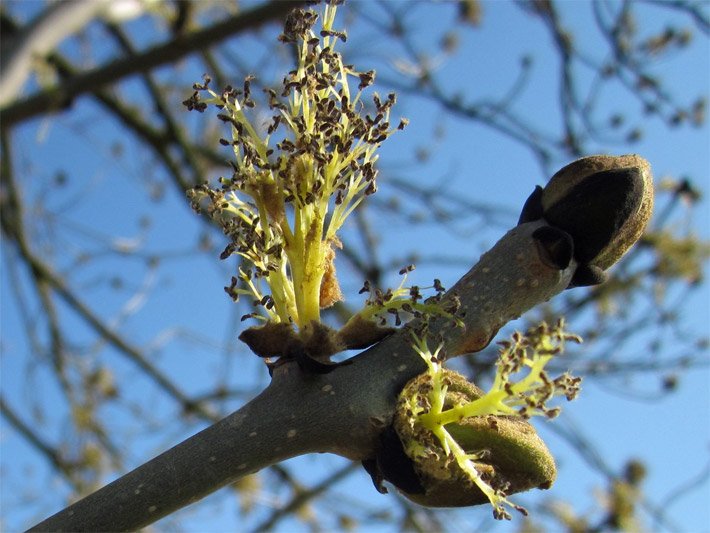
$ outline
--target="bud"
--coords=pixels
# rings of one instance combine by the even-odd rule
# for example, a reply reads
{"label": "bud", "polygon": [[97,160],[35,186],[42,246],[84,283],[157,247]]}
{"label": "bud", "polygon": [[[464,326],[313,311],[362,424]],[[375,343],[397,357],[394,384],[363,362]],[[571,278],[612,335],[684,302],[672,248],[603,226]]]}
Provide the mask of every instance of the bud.
{"label": "bud", "polygon": [[[403,491],[404,495],[418,504],[436,507],[453,507],[492,503],[500,511],[507,495],[535,488],[548,489],[555,480],[556,470],[554,459],[532,425],[519,417],[490,415],[468,417],[446,425],[446,430],[469,458],[483,484],[472,482],[470,471],[464,471],[450,450],[445,450],[440,441],[433,433],[414,420],[412,407],[428,404],[434,378],[430,373],[424,373],[408,383],[400,395],[393,424],[423,488],[423,493],[410,493]],[[443,368],[441,378],[447,386],[443,409],[471,402],[483,396],[483,392],[463,376]]]}

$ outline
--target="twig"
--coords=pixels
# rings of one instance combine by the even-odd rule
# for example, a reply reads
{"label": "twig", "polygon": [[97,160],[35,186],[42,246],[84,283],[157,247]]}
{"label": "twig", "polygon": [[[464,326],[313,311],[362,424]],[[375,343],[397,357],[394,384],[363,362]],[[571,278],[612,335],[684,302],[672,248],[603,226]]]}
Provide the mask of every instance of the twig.
{"label": "twig", "polygon": [[251,530],[256,533],[272,530],[275,525],[283,518],[290,516],[309,501],[326,491],[339,481],[349,475],[359,467],[356,463],[349,463],[330,475],[312,488],[298,492],[288,503],[276,510],[264,521]]}
{"label": "twig", "polygon": [[58,470],[71,480],[74,481],[72,474],[73,469],[75,465],[65,460],[57,448],[54,448],[33,431],[30,425],[24,422],[6,402],[4,397],[0,394],[0,412],[10,425],[23,436]]}
{"label": "twig", "polygon": [[[4,157],[4,165],[2,169],[2,183],[5,194],[0,218],[3,232],[14,241],[21,256],[30,269],[37,282],[46,283],[60,297],[102,337],[126,356],[154,380],[156,384],[178,401],[186,412],[196,412],[209,419],[214,420],[215,416],[206,406],[194,402],[185,394],[141,353],[141,351],[126,341],[101,320],[67,285],[64,280],[33,252],[26,239],[23,226],[23,217],[17,189],[7,162],[8,157]],[[7,130],[2,130],[2,139],[3,155],[7,154],[9,145]]]}
{"label": "twig", "polygon": [[30,118],[50,112],[61,110],[71,104],[72,100],[81,95],[115,83],[124,78],[151,70],[162,65],[172,63],[188,55],[213,45],[224,39],[283,17],[301,2],[293,1],[288,2],[272,1],[201,30],[184,35],[179,35],[165,43],[154,47],[138,55],[119,59],[99,68],[80,74],[66,80],[61,84],[14,103],[2,109],[3,127],[9,127]]}

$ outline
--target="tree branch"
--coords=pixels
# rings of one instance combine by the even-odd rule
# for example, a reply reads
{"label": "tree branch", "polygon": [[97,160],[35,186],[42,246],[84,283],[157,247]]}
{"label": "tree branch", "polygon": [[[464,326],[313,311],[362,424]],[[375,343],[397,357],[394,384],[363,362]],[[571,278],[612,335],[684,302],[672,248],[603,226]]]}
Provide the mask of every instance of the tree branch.
{"label": "tree branch", "polygon": [[24,225],[23,206],[20,200],[20,193],[17,189],[10,165],[10,147],[9,132],[3,129],[0,133],[0,144],[3,156],[0,179],[4,195],[0,200],[0,228],[16,246],[19,253],[38,285],[45,284],[49,287],[103,338],[117,349],[141,369],[162,389],[180,403],[185,412],[195,412],[208,419],[215,420],[216,416],[208,406],[194,402],[138,349],[115,332],[81,299],[72,291],[67,282],[33,251],[25,233]]}
{"label": "tree branch", "polygon": [[140,54],[119,59],[104,66],[75,76],[58,85],[10,105],[2,109],[3,127],[8,127],[38,115],[63,109],[70,105],[74,98],[88,92],[94,92],[99,88],[115,83],[121,79],[132,75],[149,71],[159,66],[174,62],[190,54],[209,47],[231,36],[281,18],[302,3],[294,1],[283,2],[275,0],[204,29],[184,35],[180,35],[164,44],[156,46]]}
{"label": "tree branch", "polygon": [[30,424],[22,420],[20,416],[10,406],[5,400],[4,396],[0,395],[0,412],[10,425],[19,433],[37,450],[58,470],[68,478],[73,480],[72,471],[74,465],[64,459],[60,451],[48,443],[39,435],[33,430]]}
{"label": "tree branch", "polygon": [[108,2],[92,0],[74,0],[54,4],[50,6],[16,35],[13,35],[13,39],[0,61],[4,75],[0,79],[0,106],[4,106],[11,102],[16,97],[32,70],[32,64],[35,57],[41,57],[49,53],[63,40],[80,29],[109,6]]}
{"label": "tree branch", "polygon": [[[330,373],[323,375],[305,375],[292,363],[278,366],[270,386],[242,408],[119,479],[35,526],[32,531],[58,531],[135,530],[198,500],[225,485],[277,462],[306,453],[334,453],[357,461],[373,456],[380,431],[390,423],[398,394],[408,381],[425,370],[426,365],[412,348],[409,330],[404,328]],[[501,326],[537,304],[547,300],[567,287],[576,268],[574,259],[564,271],[549,266],[540,257],[532,233],[545,224],[540,221],[520,225],[507,233],[447,294],[460,298],[464,327],[455,329],[447,321],[435,320],[430,325],[430,332],[444,335],[447,351],[451,355],[480,350],[486,346]]]}

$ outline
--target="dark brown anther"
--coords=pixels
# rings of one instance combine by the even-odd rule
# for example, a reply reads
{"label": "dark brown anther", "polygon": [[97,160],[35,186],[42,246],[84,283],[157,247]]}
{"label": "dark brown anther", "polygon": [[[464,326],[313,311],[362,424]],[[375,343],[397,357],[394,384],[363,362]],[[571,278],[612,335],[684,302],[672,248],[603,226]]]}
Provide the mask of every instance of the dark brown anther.
{"label": "dark brown anther", "polygon": [[375,76],[375,72],[372,70],[364,73],[359,74],[360,83],[357,89],[362,90],[368,87],[374,83]]}
{"label": "dark brown anther", "polygon": [[230,242],[225,248],[221,254],[220,255],[220,259],[223,260],[227,259],[227,258],[233,254],[236,249],[236,245],[235,244]]}

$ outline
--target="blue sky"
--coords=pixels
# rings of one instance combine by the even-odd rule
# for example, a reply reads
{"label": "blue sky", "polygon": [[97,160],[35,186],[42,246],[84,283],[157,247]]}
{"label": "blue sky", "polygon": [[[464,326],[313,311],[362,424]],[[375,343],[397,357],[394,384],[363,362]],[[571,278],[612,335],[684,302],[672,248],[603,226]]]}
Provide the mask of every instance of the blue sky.
{"label": "blue sky", "polygon": [[[76,101],[72,113],[30,122],[16,130],[14,163],[32,214],[36,251],[56,255],[56,270],[65,273],[105,318],[136,345],[146,348],[155,362],[186,391],[199,394],[221,383],[245,391],[227,404],[234,409],[267,382],[262,365],[235,345],[242,309],[231,304],[222,289],[231,274],[227,263],[196,251],[196,241],[205,229],[165,179],[164,171],[140,147],[126,142],[116,123],[105,117],[94,102],[86,98]],[[409,280],[423,286],[436,276],[450,287],[491,244],[516,222],[520,207],[534,186],[546,178],[536,159],[509,138],[466,120],[448,115],[427,100],[400,93],[395,113],[411,119],[409,127],[382,145],[380,199],[398,194],[387,177],[427,184],[461,199],[503,206],[502,216],[487,225],[466,213],[444,225],[416,224],[432,213],[411,200],[405,207],[414,214],[409,220],[368,209],[385,263],[404,265],[412,252],[424,258]],[[708,466],[710,383],[706,366],[681,373],[681,389],[661,401],[629,398],[629,393],[657,391],[659,377],[648,374],[599,382],[587,379],[580,400],[565,406],[565,418],[555,423],[579,426],[607,464],[617,472],[632,456],[648,462],[650,469],[644,488],[650,500],[662,505],[664,498]],[[557,94],[557,62],[550,49],[549,35],[510,2],[485,2],[481,27],[461,32],[458,52],[439,65],[436,74],[441,83],[473,100],[496,99],[514,84],[522,55],[532,56],[530,81],[513,106],[527,121],[554,132],[560,119],[554,99],[539,94]],[[134,467],[200,429],[177,420],[174,406],[114,350],[102,346],[84,324],[60,304],[64,324],[90,363],[100,362],[116,375],[125,403],[101,413],[115,424],[115,442],[131,442],[125,467]],[[15,291],[32,294],[25,273],[7,267],[15,252],[3,241],[1,360],[3,394],[15,405],[45,405],[42,433],[53,441],[66,434],[67,413],[57,387],[24,335]],[[2,420],[2,529],[15,532],[61,507],[68,488],[50,473],[45,462]],[[690,177],[699,189],[709,192],[709,127],[667,129],[656,118],[648,120],[641,141],[631,145],[596,142],[589,152],[640,153],[651,161],[657,181],[668,175]],[[605,483],[545,422],[536,424],[561,465],[558,482],[542,499],[565,499],[582,511],[594,509],[593,491]],[[689,47],[654,66],[676,100],[686,103],[703,94],[708,98],[710,56],[706,37],[699,32]],[[235,493],[226,489],[210,497],[213,505],[193,506],[165,520],[163,528],[176,524],[183,530],[221,530],[234,525]],[[381,46],[372,28],[360,22],[349,29],[346,57],[364,70],[375,67],[383,80],[394,78],[392,57],[400,51]],[[708,480],[665,510],[680,531],[710,530]],[[598,45],[589,2],[561,2],[561,18],[591,58],[602,59],[606,49]],[[396,507],[396,496],[380,496],[362,471],[338,485],[331,496],[355,508],[372,504],[383,510]],[[706,284],[691,293],[676,289],[681,329],[708,335],[710,292]],[[420,6],[411,21],[421,51],[433,49],[455,11],[439,4]],[[346,463],[338,457],[320,455],[295,459],[288,463],[310,485]],[[626,356],[643,359],[650,338],[661,337],[668,353],[682,355],[683,346],[675,347],[673,334],[653,327],[616,348]],[[627,113],[629,124],[644,118],[639,103],[614,85],[602,93],[602,109]],[[639,32],[651,34],[674,22],[687,26],[691,20],[671,11],[646,5],[638,22]],[[446,513],[452,532],[491,527],[489,510],[475,509]],[[707,199],[672,222],[680,229],[689,224],[706,240],[710,237],[710,214]],[[277,31],[271,27],[253,38],[232,42],[230,51],[245,61],[260,57],[263,39],[273,39]],[[202,74],[191,60],[176,71],[160,70],[159,79],[183,84],[185,95]],[[357,302],[361,281],[344,261],[338,264],[341,282],[351,302]],[[112,50],[99,47],[86,59],[82,40],[64,42],[63,53],[88,60],[111,58]],[[287,495],[267,491],[250,518],[251,528]],[[159,35],[150,19],[132,21],[131,30],[145,46]],[[30,16],[42,3],[7,3],[15,16]],[[135,80],[121,84],[122,93],[133,99],[143,91]],[[411,151],[424,145],[432,155],[425,163],[412,160]],[[280,532],[307,529],[291,519],[279,525]],[[93,251],[93,260],[78,262],[75,253],[80,247]],[[60,189],[53,185],[58,170],[67,173],[69,183]],[[148,201],[146,191],[165,188],[161,202]],[[641,315],[647,302],[640,298],[626,311]],[[345,242],[358,246],[352,226],[345,228]],[[615,346],[591,343],[589,350],[608,349],[613,362]],[[499,524],[501,531],[512,531],[521,525],[517,516],[511,525]],[[150,256],[167,256],[156,270],[150,265]],[[117,256],[110,251],[134,246],[136,251]],[[570,323],[572,331],[582,331],[590,322]],[[95,44],[102,31],[92,26],[89,35]],[[207,113],[190,119],[205,124],[213,115]],[[525,504],[535,495],[521,495],[512,499]],[[390,283],[398,284],[397,267],[392,266]],[[30,321],[38,316],[36,302],[29,310]],[[581,83],[589,82],[589,72],[579,71]],[[162,429],[153,435],[145,419]],[[432,138],[432,127],[443,130],[442,137]],[[552,171],[569,161],[554,161]],[[151,223],[142,227],[140,217],[148,217]],[[585,344],[576,354],[584,358]]]}

